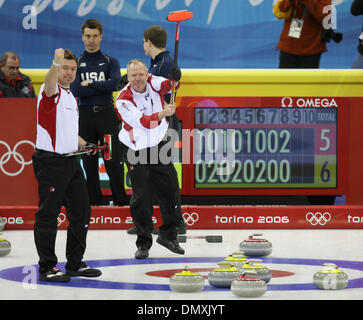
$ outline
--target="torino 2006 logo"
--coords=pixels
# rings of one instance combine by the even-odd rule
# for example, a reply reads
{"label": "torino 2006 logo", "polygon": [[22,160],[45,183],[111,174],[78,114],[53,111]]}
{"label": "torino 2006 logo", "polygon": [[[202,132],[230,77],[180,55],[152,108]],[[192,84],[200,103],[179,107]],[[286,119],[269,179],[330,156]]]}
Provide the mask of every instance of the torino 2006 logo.
{"label": "torino 2006 logo", "polygon": [[308,212],[306,215],[306,220],[311,223],[310,224],[314,226],[316,225],[320,225],[322,226],[327,224],[331,219],[331,214],[328,212],[323,212],[325,213],[318,212],[314,213],[312,212]]}
{"label": "torino 2006 logo", "polygon": [[[25,166],[31,164],[32,162],[31,158],[27,162],[26,160],[22,154],[18,151],[19,146],[20,146],[24,144],[30,145],[34,150],[35,146],[34,143],[28,140],[22,140],[16,143],[12,151],[11,147],[5,142],[0,140],[0,145],[6,146],[5,147],[7,151],[0,157],[0,168],[3,173],[8,176],[14,176],[18,175],[23,171]],[[20,164],[20,168],[14,171],[15,172],[10,172],[10,170],[5,168],[5,165],[12,159],[14,159],[16,163]]]}

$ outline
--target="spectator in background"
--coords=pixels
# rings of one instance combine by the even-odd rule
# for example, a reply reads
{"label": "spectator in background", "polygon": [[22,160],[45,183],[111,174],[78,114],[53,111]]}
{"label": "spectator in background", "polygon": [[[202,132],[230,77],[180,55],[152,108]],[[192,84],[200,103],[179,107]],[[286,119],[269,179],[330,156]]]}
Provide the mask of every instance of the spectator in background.
{"label": "spectator in background", "polygon": [[[363,28],[359,37],[358,54],[352,66],[353,69],[363,69]],[[352,2],[351,9],[351,14],[355,16],[362,15],[363,13],[363,0],[355,0]]]}
{"label": "spectator in background", "polygon": [[30,78],[24,74],[20,72],[20,60],[17,54],[13,52],[9,51],[3,54],[0,59],[0,97],[7,98],[21,98],[36,97]]}
{"label": "spectator in background", "polygon": [[276,47],[280,50],[279,64],[279,68],[319,68],[320,60],[322,53],[327,51],[326,44],[322,41],[323,21],[327,14],[323,10],[325,6],[331,5],[331,0],[279,0],[274,6],[273,12],[277,18],[284,19],[283,29],[280,36],[280,40]]}

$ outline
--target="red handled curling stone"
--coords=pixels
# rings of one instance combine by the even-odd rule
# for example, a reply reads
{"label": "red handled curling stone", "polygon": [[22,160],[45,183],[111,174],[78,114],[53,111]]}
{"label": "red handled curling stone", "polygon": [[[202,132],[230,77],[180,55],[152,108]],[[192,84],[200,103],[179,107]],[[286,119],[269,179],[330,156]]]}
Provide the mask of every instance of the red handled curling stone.
{"label": "red handled curling stone", "polygon": [[239,246],[239,249],[244,252],[245,255],[248,256],[256,257],[265,256],[269,255],[272,251],[272,243],[263,237],[263,234],[252,234],[248,239],[241,242]]}
{"label": "red handled curling stone", "polygon": [[267,286],[266,282],[259,278],[256,273],[249,271],[248,273],[246,272],[241,276],[233,281],[231,285],[231,290],[236,296],[241,297],[248,297],[253,298],[262,296],[267,290]]}
{"label": "red handled curling stone", "polygon": [[202,291],[204,287],[204,277],[200,275],[201,274],[195,272],[191,272],[188,267],[184,267],[186,268],[181,272],[176,273],[172,276],[170,277],[169,282],[170,289],[173,291],[180,292],[195,292]]}
{"label": "red handled curling stone", "polygon": [[345,289],[348,284],[348,275],[337,267],[337,265],[332,263],[325,263],[323,269],[317,272],[313,276],[313,282],[315,286],[321,289],[330,290]]}
{"label": "red handled curling stone", "polygon": [[237,268],[233,267],[228,268],[230,269],[221,268],[217,268],[210,272],[209,271],[208,278],[209,284],[215,287],[228,288],[230,287],[233,280],[240,276],[240,272]]}
{"label": "red handled curling stone", "polygon": [[266,267],[261,265],[255,265],[255,263],[260,263],[263,261],[259,259],[249,259],[243,266],[239,268],[242,274],[247,272],[247,278],[251,271],[257,272],[256,273],[257,277],[261,278],[261,280],[265,281],[267,284],[271,279],[272,275],[270,270]]}
{"label": "red handled curling stone", "polygon": [[5,256],[9,254],[11,250],[11,243],[7,240],[3,238],[2,239],[2,234],[0,234],[0,257]]}

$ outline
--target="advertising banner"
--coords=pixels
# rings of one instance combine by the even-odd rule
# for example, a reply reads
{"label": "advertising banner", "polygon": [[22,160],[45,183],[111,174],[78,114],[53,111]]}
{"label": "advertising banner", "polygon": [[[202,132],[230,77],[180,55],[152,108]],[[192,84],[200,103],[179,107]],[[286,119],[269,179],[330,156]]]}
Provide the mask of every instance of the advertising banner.
{"label": "advertising banner", "polygon": [[[121,68],[125,68],[128,61],[134,58],[144,58],[149,64],[149,58],[145,57],[143,46],[143,31],[153,25],[160,25],[167,30],[168,36],[167,50],[173,52],[176,24],[165,20],[170,11],[188,10],[193,12],[194,18],[182,23],[180,38],[179,63],[182,68],[278,68],[279,52],[276,48],[283,26],[283,20],[278,20],[271,11],[276,0],[121,0],[0,0],[0,17],[1,21],[0,38],[5,40],[0,43],[0,52],[14,51],[20,56],[22,68],[48,68],[55,49],[60,46],[71,49],[78,57],[84,50],[81,38],[81,26],[86,19],[95,18],[103,24],[103,39],[100,47],[104,52],[118,58]],[[332,0],[333,8],[327,8],[335,31],[343,34],[343,40],[338,44],[333,41],[327,42],[328,52],[323,54],[320,67],[330,69],[350,69],[358,53],[356,49],[362,24],[360,17],[353,17],[350,12],[351,0]]]}
{"label": "advertising banner", "polygon": [[[363,206],[182,206],[182,213],[187,229],[253,229],[257,230],[264,229],[363,229]],[[122,207],[112,207],[92,207],[91,219],[89,229],[127,229],[134,225],[133,223],[128,206]],[[0,216],[5,219],[5,230],[32,230],[34,225],[35,213],[38,207],[14,207],[6,206],[0,208]],[[68,226],[68,222],[65,209],[63,207],[58,217],[58,228],[64,231]],[[159,208],[154,206],[153,222],[156,228],[162,224]]]}

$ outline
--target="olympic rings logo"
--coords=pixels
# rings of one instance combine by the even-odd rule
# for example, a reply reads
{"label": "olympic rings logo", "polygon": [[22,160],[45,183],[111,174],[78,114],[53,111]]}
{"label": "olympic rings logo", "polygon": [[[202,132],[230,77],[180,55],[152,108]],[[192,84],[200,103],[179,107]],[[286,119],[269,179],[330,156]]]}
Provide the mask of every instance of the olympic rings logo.
{"label": "olympic rings logo", "polygon": [[57,226],[59,227],[62,223],[66,221],[66,216],[65,214],[61,212],[58,216],[57,219]]}
{"label": "olympic rings logo", "polygon": [[[25,161],[25,160],[23,156],[17,150],[20,145],[24,144],[28,144],[34,148],[35,148],[35,146],[33,142],[28,140],[22,140],[15,144],[13,151],[10,147],[6,142],[0,140],[0,145],[4,145],[7,149],[7,153],[6,151],[0,158],[0,168],[3,173],[8,176],[14,176],[19,175],[23,171],[25,166],[31,164],[33,160]],[[10,172],[5,169],[4,165],[10,161],[11,157],[13,157],[15,161],[19,164],[20,164],[20,168],[15,172]]]}
{"label": "olympic rings logo", "polygon": [[306,220],[311,223],[312,226],[318,225],[318,224],[322,226],[327,224],[331,219],[331,214],[328,212],[323,213],[317,212],[315,214],[311,212],[308,212],[306,215]]}
{"label": "olympic rings logo", "polygon": [[184,221],[188,226],[191,226],[195,224],[199,219],[199,215],[195,212],[194,212],[190,214],[186,212],[182,214]]}

